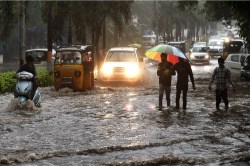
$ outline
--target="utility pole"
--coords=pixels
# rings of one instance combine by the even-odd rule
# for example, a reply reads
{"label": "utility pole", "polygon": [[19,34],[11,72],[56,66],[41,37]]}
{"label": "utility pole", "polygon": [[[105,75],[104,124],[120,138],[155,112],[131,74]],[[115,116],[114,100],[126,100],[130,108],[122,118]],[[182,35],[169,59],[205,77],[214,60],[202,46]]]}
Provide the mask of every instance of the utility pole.
{"label": "utility pole", "polygon": [[25,54],[25,32],[26,34],[25,25],[25,1],[21,1],[19,2],[20,8],[20,16],[19,25],[20,23],[19,32],[20,37],[19,48],[20,50],[19,55],[20,53],[19,57],[20,63],[21,66],[23,62],[24,64]]}

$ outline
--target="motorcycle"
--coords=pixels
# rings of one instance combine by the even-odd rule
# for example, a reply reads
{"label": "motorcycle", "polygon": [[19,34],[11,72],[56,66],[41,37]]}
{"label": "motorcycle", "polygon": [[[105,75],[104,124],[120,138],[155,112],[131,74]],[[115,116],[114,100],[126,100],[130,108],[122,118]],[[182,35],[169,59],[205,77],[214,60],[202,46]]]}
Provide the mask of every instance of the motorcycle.
{"label": "motorcycle", "polygon": [[14,95],[16,98],[17,96],[20,105],[23,105],[29,100],[33,101],[36,106],[39,107],[41,106],[40,101],[41,96],[39,90],[38,92],[38,88],[33,95],[32,91],[33,85],[33,76],[34,78],[33,74],[25,71],[21,71],[23,72],[16,73],[15,79],[16,77],[17,81],[15,90]]}

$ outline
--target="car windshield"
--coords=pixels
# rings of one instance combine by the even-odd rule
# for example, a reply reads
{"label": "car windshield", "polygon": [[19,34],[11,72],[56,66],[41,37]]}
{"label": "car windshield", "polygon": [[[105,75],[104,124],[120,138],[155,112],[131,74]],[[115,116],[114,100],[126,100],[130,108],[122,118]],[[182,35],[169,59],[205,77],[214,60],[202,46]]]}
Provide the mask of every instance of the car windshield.
{"label": "car windshield", "polygon": [[106,59],[107,62],[135,62],[137,61],[135,53],[132,51],[110,51],[107,56]]}
{"label": "car windshield", "polygon": [[65,51],[61,52],[57,52],[56,57],[55,65],[56,64],[81,64],[81,53],[77,51]]}
{"label": "car windshield", "polygon": [[192,52],[207,52],[206,47],[193,47]]}

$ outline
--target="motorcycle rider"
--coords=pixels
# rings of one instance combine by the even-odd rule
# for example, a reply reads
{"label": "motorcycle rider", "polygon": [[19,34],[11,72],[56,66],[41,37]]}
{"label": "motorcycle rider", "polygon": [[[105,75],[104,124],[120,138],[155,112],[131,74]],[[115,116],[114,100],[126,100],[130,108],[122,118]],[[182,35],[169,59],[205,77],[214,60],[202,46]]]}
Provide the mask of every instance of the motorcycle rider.
{"label": "motorcycle rider", "polygon": [[36,69],[34,63],[34,58],[30,55],[29,55],[25,57],[26,63],[20,66],[21,67],[17,70],[16,74],[17,73],[24,71],[28,72],[33,74],[33,78],[32,82],[33,84],[32,89],[32,93],[31,97],[33,98],[36,91],[38,87],[38,84],[36,76],[37,76]]}

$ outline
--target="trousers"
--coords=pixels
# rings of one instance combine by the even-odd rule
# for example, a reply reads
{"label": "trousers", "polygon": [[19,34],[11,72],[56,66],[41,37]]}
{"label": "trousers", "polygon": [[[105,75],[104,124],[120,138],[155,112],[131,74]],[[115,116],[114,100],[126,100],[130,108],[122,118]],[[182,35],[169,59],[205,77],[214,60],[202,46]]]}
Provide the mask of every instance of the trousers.
{"label": "trousers", "polygon": [[228,108],[228,102],[229,104],[228,98],[227,89],[226,89],[222,91],[217,89],[216,92],[216,108],[219,108],[220,102],[221,104],[221,99],[222,99],[224,103],[226,108]]}
{"label": "trousers", "polygon": [[176,106],[178,109],[180,104],[179,103],[181,92],[182,90],[183,94],[182,96],[183,98],[183,108],[186,109],[187,101],[187,93],[188,89],[182,89],[177,87],[176,94]]}
{"label": "trousers", "polygon": [[170,106],[170,94],[171,90],[170,86],[165,85],[163,84],[159,84],[159,107],[162,107],[162,103],[164,92],[165,92],[166,99],[167,103],[167,106]]}

